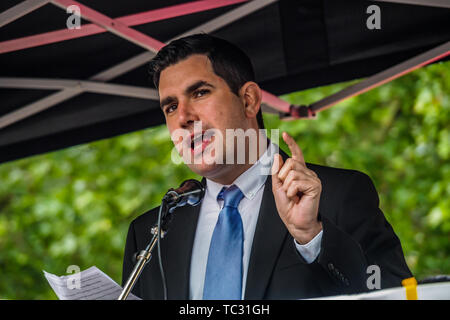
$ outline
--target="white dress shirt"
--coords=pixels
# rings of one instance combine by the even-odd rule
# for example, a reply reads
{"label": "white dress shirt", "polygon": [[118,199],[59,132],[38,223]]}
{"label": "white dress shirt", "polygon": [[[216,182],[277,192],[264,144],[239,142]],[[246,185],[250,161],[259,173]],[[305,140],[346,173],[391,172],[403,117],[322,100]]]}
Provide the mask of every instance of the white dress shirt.
{"label": "white dress shirt", "polygon": [[[244,296],[249,260],[255,231],[267,176],[269,174],[273,159],[274,150],[278,150],[277,146],[271,144],[267,151],[255,164],[242,174],[233,182],[242,192],[244,196],[238,206],[238,210],[241,215],[244,232],[243,261],[243,278],[242,299]],[[190,290],[189,297],[193,300],[200,300],[203,296],[203,290],[209,249],[212,236],[220,212],[223,206],[223,200],[217,200],[217,197],[224,185],[206,179],[206,190],[204,198],[201,205],[193,247],[191,259],[190,276]],[[308,263],[314,261],[320,252],[320,246],[322,235],[321,231],[315,238],[305,245],[300,245],[294,240],[295,245],[298,251]]]}

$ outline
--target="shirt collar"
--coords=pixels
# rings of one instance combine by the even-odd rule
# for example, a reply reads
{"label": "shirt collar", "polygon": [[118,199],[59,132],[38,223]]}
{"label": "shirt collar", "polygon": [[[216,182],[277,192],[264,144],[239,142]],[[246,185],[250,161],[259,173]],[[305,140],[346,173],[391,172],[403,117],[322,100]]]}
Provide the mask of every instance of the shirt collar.
{"label": "shirt collar", "polygon": [[[251,200],[253,199],[259,189],[264,185],[272,167],[274,153],[279,153],[277,145],[270,143],[269,147],[261,157],[247,170],[238,177],[232,184],[236,185],[241,190],[245,197]],[[206,179],[208,192],[216,199],[223,187],[228,187],[228,186]]]}

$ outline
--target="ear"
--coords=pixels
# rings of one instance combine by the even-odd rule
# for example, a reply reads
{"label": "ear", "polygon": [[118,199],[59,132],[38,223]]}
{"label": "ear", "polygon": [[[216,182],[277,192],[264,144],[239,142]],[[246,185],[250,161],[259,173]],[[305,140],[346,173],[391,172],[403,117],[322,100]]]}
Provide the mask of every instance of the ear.
{"label": "ear", "polygon": [[258,84],[252,81],[248,81],[242,86],[240,90],[240,96],[243,102],[245,109],[245,113],[248,118],[255,118],[261,106],[262,98],[262,91],[258,85]]}

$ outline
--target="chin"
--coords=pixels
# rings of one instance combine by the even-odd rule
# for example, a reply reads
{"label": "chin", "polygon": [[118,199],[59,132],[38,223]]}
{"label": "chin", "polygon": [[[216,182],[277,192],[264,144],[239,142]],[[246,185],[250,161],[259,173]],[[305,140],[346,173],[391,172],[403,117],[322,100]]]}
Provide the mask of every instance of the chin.
{"label": "chin", "polygon": [[226,166],[223,164],[214,164],[202,163],[200,164],[189,164],[188,167],[195,173],[201,176],[206,178],[210,178],[214,177],[219,174],[219,172]]}

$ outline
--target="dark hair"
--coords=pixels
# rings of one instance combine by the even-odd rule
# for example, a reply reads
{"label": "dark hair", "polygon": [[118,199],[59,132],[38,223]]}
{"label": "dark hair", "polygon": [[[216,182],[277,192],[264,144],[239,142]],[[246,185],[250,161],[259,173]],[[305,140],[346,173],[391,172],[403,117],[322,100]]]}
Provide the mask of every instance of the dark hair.
{"label": "dark hair", "polygon": [[[255,81],[255,77],[253,67],[250,59],[242,50],[233,44],[225,40],[206,34],[196,34],[175,40],[164,46],[150,62],[149,71],[152,77],[155,88],[159,87],[160,74],[164,69],[185,59],[192,55],[197,54],[206,55],[210,61],[215,74],[223,79],[235,95],[239,96],[239,90],[247,81]],[[261,108],[256,116],[260,130],[264,128]]]}

